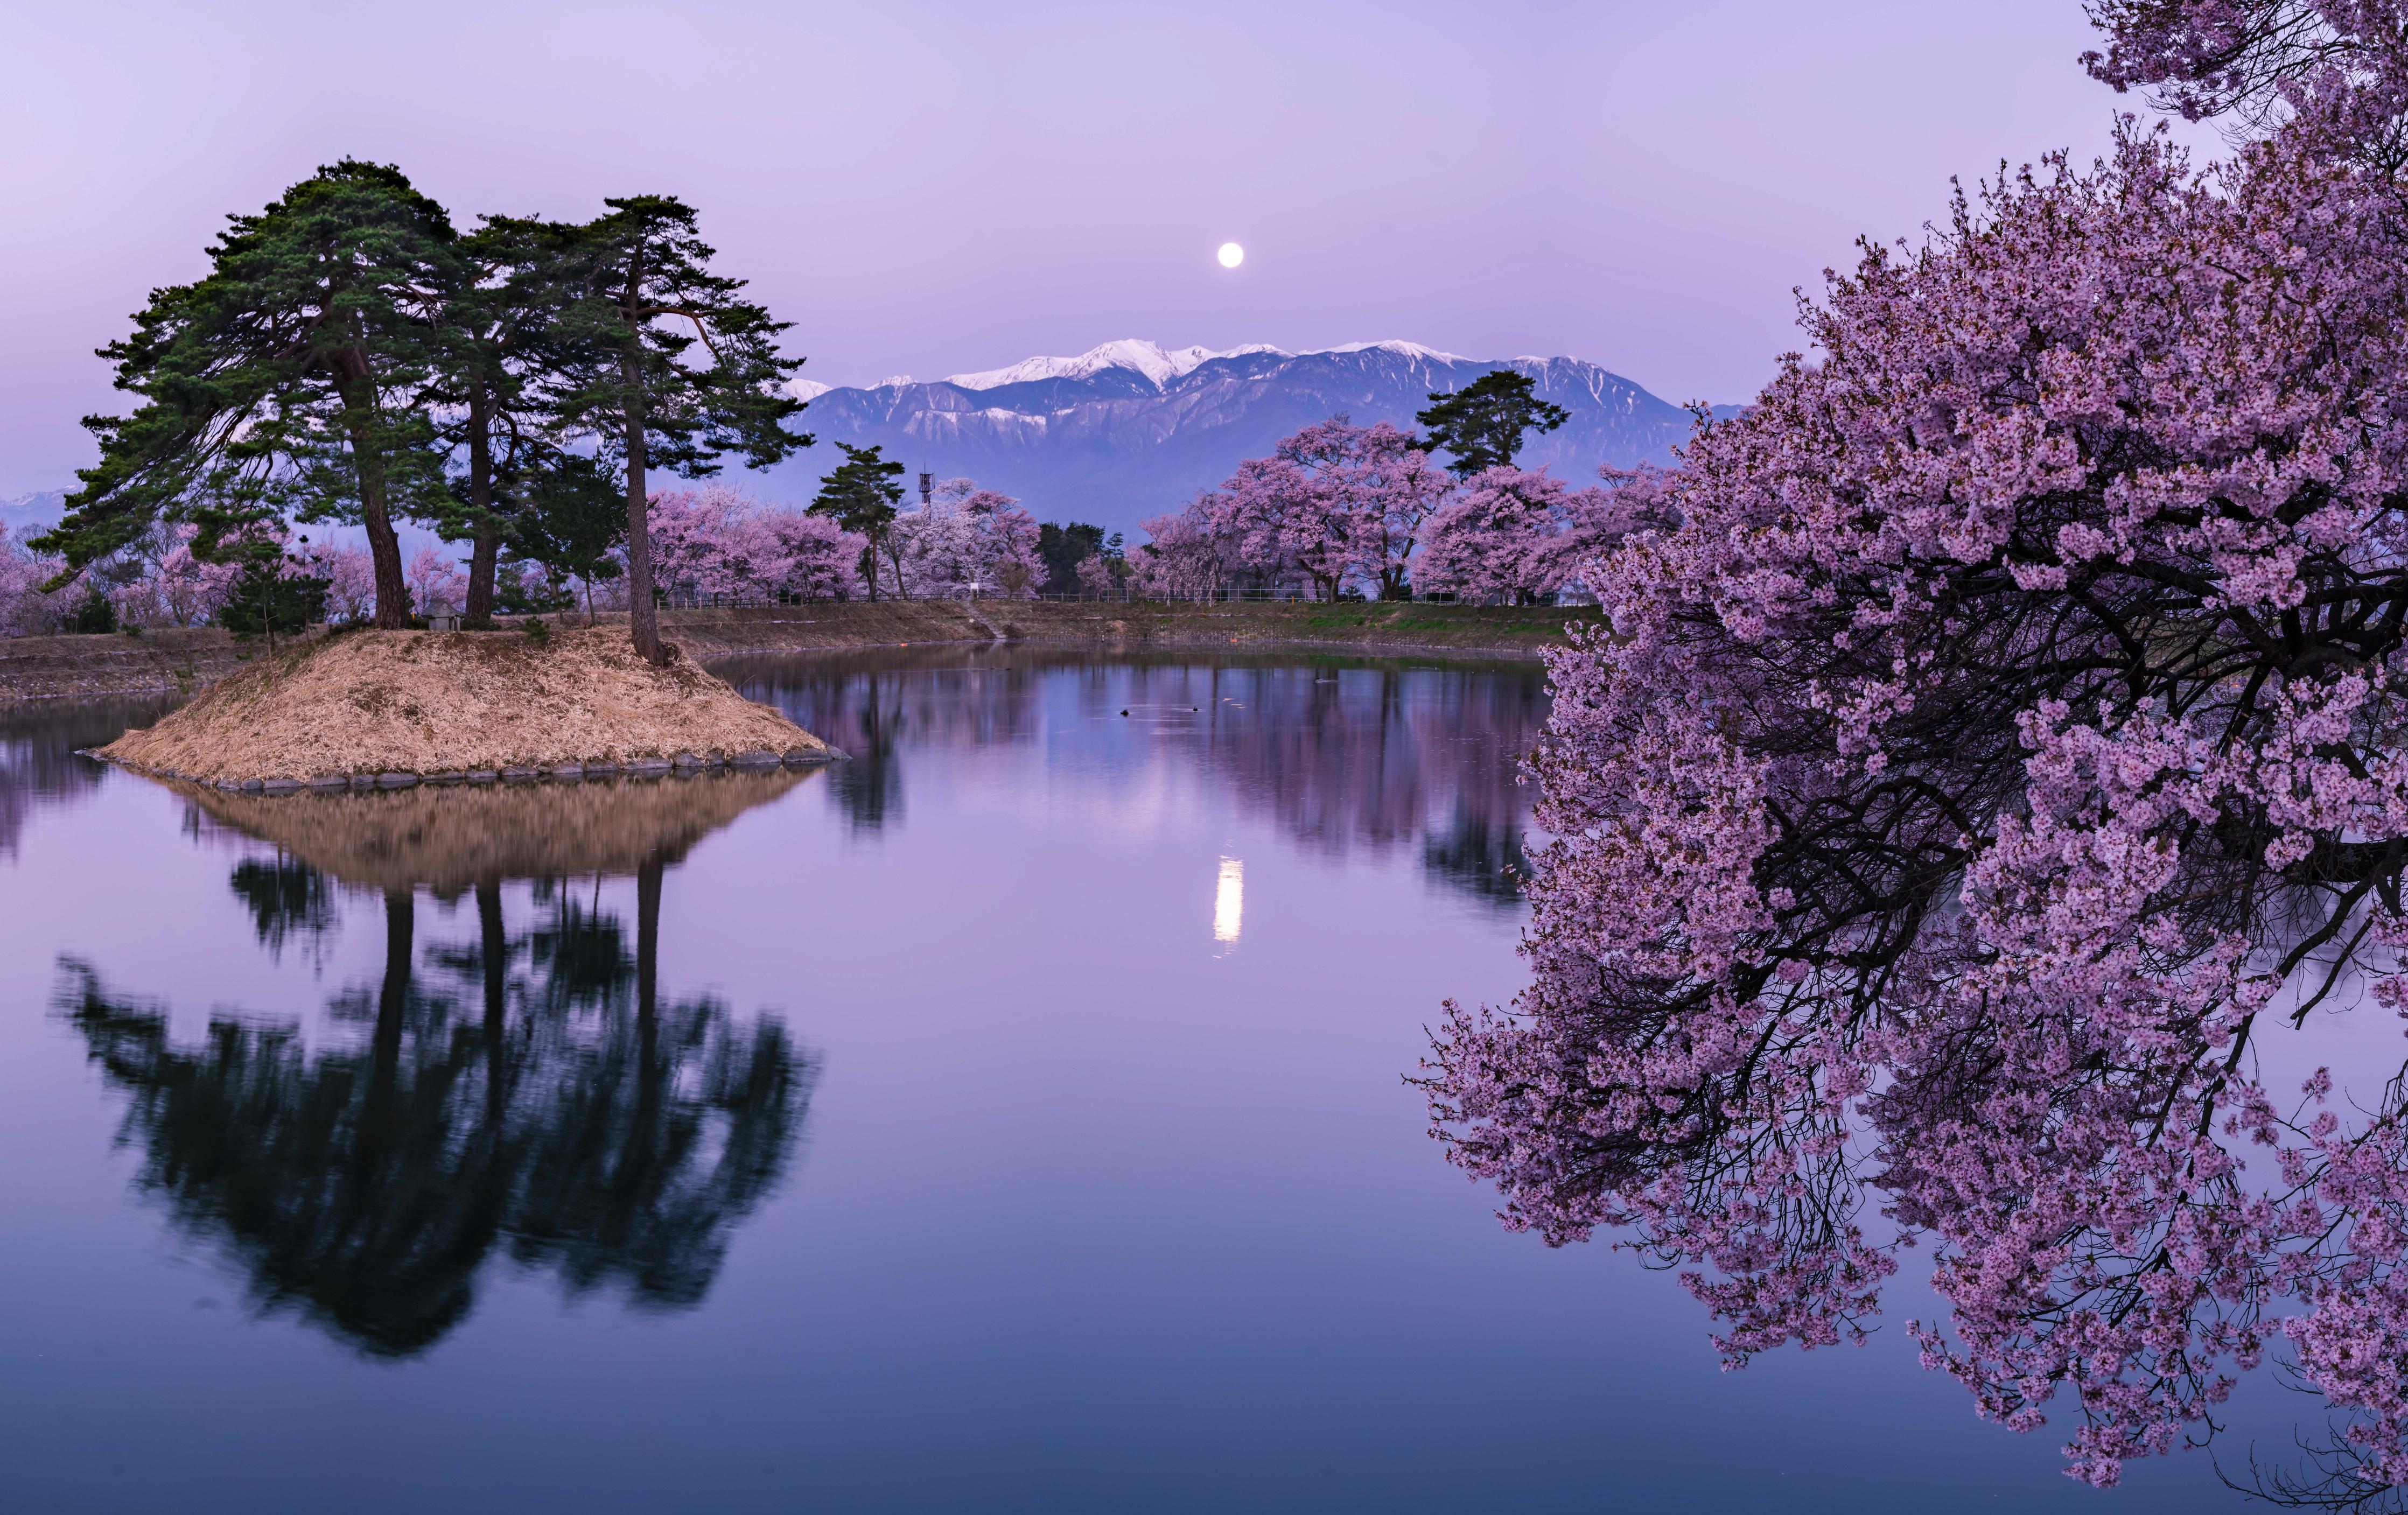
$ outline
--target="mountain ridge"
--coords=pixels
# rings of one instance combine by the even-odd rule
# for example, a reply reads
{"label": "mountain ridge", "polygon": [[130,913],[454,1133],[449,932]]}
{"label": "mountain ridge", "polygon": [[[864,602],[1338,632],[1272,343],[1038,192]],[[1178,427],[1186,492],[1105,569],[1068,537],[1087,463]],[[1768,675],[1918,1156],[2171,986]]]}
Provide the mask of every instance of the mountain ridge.
{"label": "mountain ridge", "polygon": [[803,423],[820,442],[767,475],[772,493],[802,504],[838,458],[832,443],[876,444],[912,471],[968,478],[1015,496],[1042,519],[1083,519],[1124,533],[1226,479],[1243,457],[1266,455],[1280,437],[1340,412],[1363,424],[1384,420],[1409,428],[1431,393],[1458,390],[1490,370],[1509,369],[1532,376],[1538,394],[1573,412],[1562,429],[1531,437],[1521,461],[1585,481],[1600,465],[1667,464],[1694,423],[1689,413],[1598,364],[1567,356],[1477,360],[1398,339],[1294,352],[1261,343],[1217,351],[1124,337],[1070,357],[1033,357],[1005,367],[922,381],[901,375],[870,386],[831,386],[797,379],[791,390],[810,403]]}

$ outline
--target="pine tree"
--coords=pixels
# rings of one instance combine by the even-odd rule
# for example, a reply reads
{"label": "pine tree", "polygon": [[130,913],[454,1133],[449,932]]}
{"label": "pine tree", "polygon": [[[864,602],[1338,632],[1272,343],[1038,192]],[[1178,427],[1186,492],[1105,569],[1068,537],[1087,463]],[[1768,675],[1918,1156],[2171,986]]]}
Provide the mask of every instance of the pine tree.
{"label": "pine tree", "polygon": [[545,423],[543,384],[562,364],[559,313],[566,237],[555,228],[520,218],[485,217],[478,230],[463,237],[437,314],[437,379],[429,397],[437,408],[441,440],[459,468],[438,504],[435,524],[445,538],[472,542],[463,622],[473,628],[491,625],[499,554],[520,512],[546,472],[561,465],[564,456]]}
{"label": "pine tree", "polygon": [[[772,465],[813,439],[785,427],[805,407],[782,389],[801,361],[780,357],[775,338],[792,324],[774,321],[762,306],[738,297],[744,282],[709,271],[715,251],[698,239],[694,210],[670,196],[639,196],[606,201],[611,214],[563,236],[563,299],[555,330],[562,366],[545,387],[553,425],[586,437],[624,470],[626,562],[632,640],[647,661],[665,662],[657,628],[648,523],[649,474],[657,467],[692,479],[716,473],[719,454],[736,451],[753,468]],[[688,364],[686,355],[699,343],[708,364]]]}
{"label": "pine tree", "polygon": [[1460,391],[1430,394],[1431,406],[1417,414],[1416,421],[1429,433],[1423,450],[1443,449],[1453,456],[1448,469],[1459,478],[1470,478],[1493,466],[1512,465],[1524,443],[1526,432],[1552,432],[1569,420],[1569,410],[1535,397],[1533,381],[1528,376],[1502,369],[1489,372]]}
{"label": "pine tree", "polygon": [[898,480],[906,470],[902,463],[884,459],[879,445],[861,448],[838,442],[847,460],[825,477],[810,511],[833,518],[843,530],[858,534],[868,541],[863,554],[863,571],[872,601],[877,600],[878,557],[885,546],[905,492]]}
{"label": "pine tree", "polygon": [[624,538],[627,518],[624,501],[607,466],[593,459],[570,452],[552,455],[522,480],[515,506],[509,518],[507,545],[515,556],[540,565],[553,574],[584,580],[590,624],[593,620],[593,586],[596,580],[617,578],[622,568],[613,554]]}
{"label": "pine tree", "polygon": [[63,580],[136,540],[161,520],[196,522],[194,554],[210,562],[235,555],[277,517],[352,522],[365,527],[376,571],[378,626],[405,625],[409,607],[394,521],[423,513],[441,479],[423,397],[433,357],[430,308],[450,275],[456,238],[445,212],[394,168],[348,160],[320,170],[257,215],[236,216],[210,250],[211,271],[199,282],[155,291],[129,337],[99,351],[116,366],[115,384],[141,400],[130,416],[86,418],[103,450],[68,500],[65,517],[38,545],[65,558]]}

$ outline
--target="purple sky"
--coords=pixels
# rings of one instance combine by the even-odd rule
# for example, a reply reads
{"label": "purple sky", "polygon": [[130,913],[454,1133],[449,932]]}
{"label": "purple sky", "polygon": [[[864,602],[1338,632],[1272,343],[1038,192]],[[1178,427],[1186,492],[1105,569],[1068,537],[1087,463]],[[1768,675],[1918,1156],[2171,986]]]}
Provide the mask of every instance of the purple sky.
{"label": "purple sky", "polygon": [[[195,278],[220,220],[344,153],[396,163],[465,222],[486,210],[585,216],[609,193],[672,192],[697,205],[724,262],[787,320],[810,378],[840,384],[985,368],[1127,336],[1222,347],[1262,340],[1293,349],[1400,336],[1475,357],[1569,353],[1599,362],[1672,400],[1745,398],[1794,338],[1790,289],[1847,256],[1856,235],[1906,236],[1943,210],[1947,180],[2064,145],[2095,153],[2117,103],[2072,61],[2089,37],[2077,0],[1859,3],[1213,3],[1209,5],[567,4],[553,0],[335,7],[320,4],[21,6],[9,22],[9,87],[0,102],[0,495],[65,485],[92,450],[75,418],[116,400],[91,349],[121,335],[150,287]],[[1250,251],[1234,274],[1211,256],[1229,238]]]}

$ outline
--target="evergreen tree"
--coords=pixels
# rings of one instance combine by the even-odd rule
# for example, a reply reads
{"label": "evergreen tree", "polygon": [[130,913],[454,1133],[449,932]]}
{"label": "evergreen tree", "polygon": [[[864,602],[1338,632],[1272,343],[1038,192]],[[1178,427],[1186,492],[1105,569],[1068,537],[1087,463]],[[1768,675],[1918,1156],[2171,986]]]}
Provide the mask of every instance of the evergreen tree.
{"label": "evergreen tree", "polygon": [[272,648],[278,636],[294,636],[310,624],[323,621],[329,579],[293,573],[288,557],[274,544],[255,543],[243,553],[243,567],[217,618],[220,624],[239,636],[265,636]]}
{"label": "evergreen tree", "polygon": [[[658,467],[693,479],[716,472],[718,455],[734,450],[752,467],[768,467],[812,439],[785,426],[805,407],[781,387],[801,363],[779,356],[775,338],[792,323],[775,322],[762,306],[738,297],[744,282],[710,272],[714,251],[695,235],[695,212],[673,197],[647,196],[606,200],[611,214],[560,235],[565,294],[556,329],[561,367],[545,387],[556,426],[591,438],[605,457],[624,467],[626,559],[632,640],[646,660],[661,663],[647,519],[650,470]],[[685,361],[698,342],[707,364]]]}
{"label": "evergreen tree", "polygon": [[499,554],[536,479],[561,455],[544,425],[542,380],[561,364],[560,303],[566,238],[559,230],[533,221],[487,216],[477,231],[463,237],[438,313],[439,364],[431,399],[440,407],[441,438],[460,469],[440,499],[436,524],[445,538],[472,542],[463,622],[472,628],[491,625]]}
{"label": "evergreen tree", "polygon": [[905,491],[898,479],[907,471],[901,463],[884,459],[879,445],[859,448],[838,442],[847,460],[824,478],[819,493],[808,510],[832,518],[841,529],[863,536],[867,543],[863,553],[863,572],[873,602],[877,597],[878,558],[887,542]]}
{"label": "evergreen tree", "polygon": [[1077,572],[1080,562],[1104,552],[1106,534],[1099,525],[1075,522],[1067,523],[1044,522],[1039,529],[1039,554],[1047,570],[1042,591],[1049,593],[1076,593],[1082,586]]}
{"label": "evergreen tree", "polygon": [[86,418],[103,453],[68,500],[65,517],[38,545],[65,558],[65,578],[136,541],[161,520],[196,522],[194,555],[211,562],[288,510],[304,521],[337,519],[364,525],[376,569],[378,626],[405,625],[409,608],[394,520],[421,513],[439,479],[424,398],[432,354],[428,308],[450,275],[456,236],[443,210],[394,168],[348,160],[320,170],[257,215],[236,216],[210,250],[211,271],[197,283],[155,291],[129,337],[99,351],[116,366],[116,385],[140,398],[130,416]]}
{"label": "evergreen tree", "polygon": [[508,546],[515,556],[540,565],[555,577],[572,577],[584,580],[590,622],[594,619],[592,598],[595,581],[617,578],[623,569],[614,554],[624,539],[628,517],[611,472],[598,461],[574,453],[554,453],[523,477],[516,507],[509,518]]}
{"label": "evergreen tree", "polygon": [[1443,449],[1453,456],[1448,469],[1459,478],[1469,479],[1494,466],[1512,466],[1529,431],[1551,432],[1569,420],[1570,411],[1536,397],[1530,377],[1501,368],[1486,374],[1460,391],[1430,394],[1431,405],[1415,417],[1429,435],[1420,446],[1426,450]]}

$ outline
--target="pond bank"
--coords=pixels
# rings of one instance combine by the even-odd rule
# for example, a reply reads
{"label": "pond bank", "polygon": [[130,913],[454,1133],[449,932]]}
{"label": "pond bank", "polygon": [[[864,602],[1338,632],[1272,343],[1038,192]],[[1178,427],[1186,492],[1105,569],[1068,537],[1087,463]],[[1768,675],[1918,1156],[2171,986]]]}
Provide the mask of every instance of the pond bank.
{"label": "pond bank", "polygon": [[[1489,607],[1421,603],[1316,604],[1195,604],[914,601],[910,602],[816,602],[786,607],[665,611],[662,633],[698,663],[737,655],[949,642],[1014,642],[1135,650],[1226,649],[1535,660],[1541,646],[1561,641],[1567,623],[1595,614],[1594,607]],[[218,681],[265,650],[214,627],[126,635],[70,636],[0,639],[0,706],[155,694],[190,695]],[[624,624],[624,613],[600,616],[602,625]],[[552,623],[582,626],[583,617],[571,614]]]}

